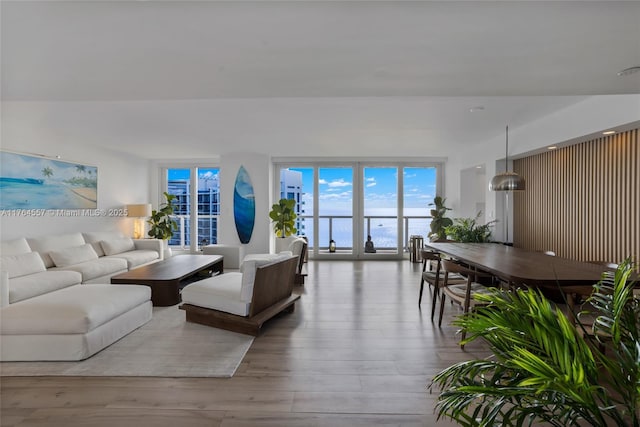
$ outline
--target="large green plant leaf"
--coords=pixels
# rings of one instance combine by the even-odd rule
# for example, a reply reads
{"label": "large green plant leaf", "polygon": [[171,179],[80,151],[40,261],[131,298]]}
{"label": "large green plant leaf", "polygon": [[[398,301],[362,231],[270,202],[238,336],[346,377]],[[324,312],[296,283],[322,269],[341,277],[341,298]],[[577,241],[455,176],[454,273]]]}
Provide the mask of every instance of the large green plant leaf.
{"label": "large green plant leaf", "polygon": [[638,412],[640,383],[639,304],[629,279],[632,268],[629,262],[624,262],[613,277],[606,278],[595,286],[591,302],[599,313],[594,328],[602,341],[607,343],[606,352],[602,352],[592,338],[586,337],[541,292],[521,290],[510,292],[495,290],[486,295],[478,294],[478,299],[492,304],[460,317],[453,322],[467,331],[466,343],[481,338],[487,342],[494,356],[486,360],[470,360],[451,366],[435,376],[431,386],[442,389],[436,408],[439,417],[448,417],[465,426],[492,425],[517,426],[545,422],[551,425],[638,426]]}
{"label": "large green plant leaf", "polygon": [[166,203],[162,204],[158,210],[152,210],[152,214],[147,222],[150,226],[148,233],[149,237],[165,240],[169,240],[172,236],[174,231],[177,231],[178,227],[177,222],[170,217],[174,212],[173,202],[177,196],[164,192]]}
{"label": "large green plant leaf", "polygon": [[296,201],[293,199],[280,199],[278,203],[272,205],[272,209],[269,213],[269,216],[273,223],[273,227],[275,232],[278,237],[286,237],[297,233],[297,229],[295,227],[295,220],[298,216],[295,212],[295,207]]}

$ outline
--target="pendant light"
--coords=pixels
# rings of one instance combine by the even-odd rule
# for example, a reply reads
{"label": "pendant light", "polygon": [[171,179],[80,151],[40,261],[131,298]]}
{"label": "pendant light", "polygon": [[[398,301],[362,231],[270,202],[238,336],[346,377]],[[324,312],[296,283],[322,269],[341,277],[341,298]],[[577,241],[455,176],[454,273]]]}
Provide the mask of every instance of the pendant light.
{"label": "pendant light", "polygon": [[506,128],[506,139],[505,162],[505,172],[498,174],[492,178],[489,186],[489,190],[494,191],[499,191],[504,192],[505,198],[505,218],[504,216],[505,224],[505,244],[510,246],[509,237],[509,198],[508,196],[510,191],[525,191],[525,182],[523,178],[514,172],[508,172],[508,125]]}
{"label": "pendant light", "polygon": [[523,178],[516,173],[508,171],[508,125],[506,128],[506,141],[505,164],[505,172],[498,174],[491,179],[489,186],[489,190],[494,191],[525,191],[525,182]]}

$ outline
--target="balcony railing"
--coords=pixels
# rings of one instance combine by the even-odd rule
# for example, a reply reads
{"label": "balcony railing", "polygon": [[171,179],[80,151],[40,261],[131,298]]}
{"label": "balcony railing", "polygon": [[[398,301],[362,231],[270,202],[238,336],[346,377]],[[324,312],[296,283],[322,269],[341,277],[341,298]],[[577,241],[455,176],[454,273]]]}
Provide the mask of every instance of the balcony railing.
{"label": "balcony railing", "polygon": [[[198,214],[198,247],[209,244],[213,244],[217,243],[217,226],[219,222],[220,215],[212,215]],[[169,244],[174,247],[187,248],[190,246],[190,232],[189,227],[190,215],[172,215],[171,217],[178,222],[178,230],[174,232],[173,237],[169,240]]]}
{"label": "balcony railing", "polygon": [[[328,250],[329,240],[336,240],[336,221],[348,221],[350,233],[348,237],[349,245],[338,245],[336,250],[351,250],[352,232],[351,227],[353,216],[347,215],[319,215],[319,221],[328,223],[328,236],[326,228],[320,230],[320,237],[325,241],[319,246],[319,250]],[[403,250],[408,252],[409,244],[410,235],[421,235],[427,238],[431,216],[403,216]],[[198,237],[198,245],[217,243],[217,227],[220,215],[198,215],[199,228]],[[168,244],[186,249],[190,244],[189,220],[191,218],[187,215],[175,215],[171,217],[178,221],[178,229]],[[381,216],[369,215],[364,217],[364,227],[365,237],[371,235],[374,242],[382,241],[376,234],[377,224],[384,222],[396,225],[397,216]],[[313,220],[313,216],[299,216],[300,219],[308,221],[304,229],[312,232],[313,227],[309,226]],[[376,248],[380,250],[397,250],[396,245],[387,245],[376,243]],[[397,235],[393,234],[390,240],[397,243]]]}
{"label": "balcony railing", "polygon": [[[322,243],[318,245],[318,249],[323,250],[327,250],[331,240],[335,240],[337,244],[337,250],[352,250],[351,244],[352,238],[352,224],[353,216],[347,215],[319,215],[318,220],[320,221],[319,232]],[[364,221],[364,229],[365,237],[371,234],[373,242],[380,241],[390,241],[397,242],[397,216],[385,216],[367,215],[363,217]],[[410,235],[421,235],[426,238],[429,231],[431,216],[421,216],[410,215],[402,217],[403,225],[403,250],[408,252],[409,244]],[[340,221],[347,221],[350,235],[345,239],[338,239],[336,235],[336,223]],[[376,232],[377,226],[383,226],[385,222],[394,230],[389,238],[385,239],[381,239]],[[397,250],[396,244],[388,245],[376,243],[376,248],[382,250]],[[307,220],[312,224],[313,216],[298,216],[302,219]],[[348,240],[350,246],[341,245],[339,240]],[[304,228],[308,231],[314,229],[309,224]],[[309,240],[317,242],[318,238]]]}

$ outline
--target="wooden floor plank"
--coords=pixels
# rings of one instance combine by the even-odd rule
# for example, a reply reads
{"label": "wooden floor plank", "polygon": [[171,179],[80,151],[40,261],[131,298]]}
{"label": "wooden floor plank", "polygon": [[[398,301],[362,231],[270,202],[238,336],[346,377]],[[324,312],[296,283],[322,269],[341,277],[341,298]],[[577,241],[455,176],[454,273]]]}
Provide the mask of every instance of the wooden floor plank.
{"label": "wooden floor plank", "polygon": [[421,265],[398,261],[310,261],[307,266],[308,276],[303,287],[296,289],[302,295],[293,314],[277,317],[266,323],[233,378],[6,377],[0,379],[0,425],[5,426],[166,426],[170,425],[227,427],[250,426],[413,426],[452,425],[444,419],[437,422],[433,410],[437,395],[427,389],[431,379],[437,372],[459,361],[488,355],[482,343],[473,343],[460,350],[455,328],[449,322],[460,310],[447,304],[442,329],[430,321],[430,294],[425,290],[422,311],[417,306]]}

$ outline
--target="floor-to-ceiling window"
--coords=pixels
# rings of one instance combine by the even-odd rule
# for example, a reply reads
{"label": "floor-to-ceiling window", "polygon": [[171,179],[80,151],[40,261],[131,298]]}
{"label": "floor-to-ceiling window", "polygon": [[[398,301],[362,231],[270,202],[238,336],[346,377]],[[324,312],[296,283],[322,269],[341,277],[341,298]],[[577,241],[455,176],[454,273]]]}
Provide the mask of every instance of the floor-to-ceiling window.
{"label": "floor-to-ceiling window", "polygon": [[[308,237],[310,256],[377,257],[399,257],[405,255],[410,235],[421,235],[427,239],[430,223],[429,206],[436,194],[440,194],[442,164],[423,162],[408,163],[391,161],[373,164],[365,162],[356,162],[333,164],[325,161],[291,164],[284,162],[276,164],[280,174],[280,187],[276,196],[297,199],[298,234]],[[372,244],[366,244],[367,237],[371,236]],[[335,251],[330,245],[333,240]]]}
{"label": "floor-to-ceiling window", "polygon": [[353,185],[353,167],[338,167],[319,167],[318,172],[318,242],[317,246],[318,250],[329,250],[333,252],[335,244],[335,252],[342,253],[352,253],[354,238],[353,231]]}
{"label": "floor-to-ceiling window", "polygon": [[[361,248],[365,253],[379,253],[383,252],[398,253],[398,167],[379,167],[365,166],[362,170],[362,190],[363,230]],[[370,245],[364,244],[370,239]]]}
{"label": "floor-to-ceiling window", "polygon": [[281,169],[280,174],[280,192],[279,197],[296,200],[295,212],[297,216],[296,221],[297,234],[307,238],[309,251],[317,244],[315,239],[314,228],[315,221],[314,214],[314,168],[308,167],[290,167]]}
{"label": "floor-to-ceiling window", "polygon": [[[178,224],[178,229],[169,241],[169,245],[184,248],[193,246],[198,247],[217,242],[218,219],[220,212],[219,172],[218,168],[192,167],[190,168],[166,168],[166,174],[165,191],[176,196],[174,203],[174,218]],[[192,239],[195,239],[195,245],[192,245]]]}
{"label": "floor-to-ceiling window", "polygon": [[403,211],[404,219],[403,223],[404,243],[405,248],[408,248],[409,237],[413,235],[422,235],[426,241],[430,230],[431,217],[425,217],[425,210],[429,214],[431,207],[429,206],[438,193],[438,168],[435,166],[429,166],[423,167],[417,166],[403,167]]}

